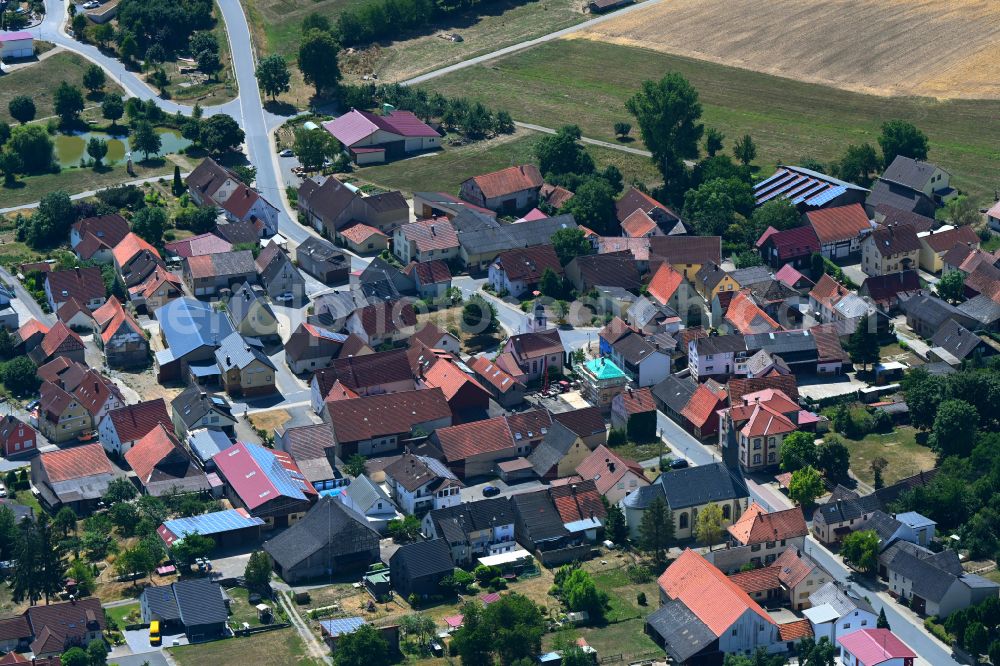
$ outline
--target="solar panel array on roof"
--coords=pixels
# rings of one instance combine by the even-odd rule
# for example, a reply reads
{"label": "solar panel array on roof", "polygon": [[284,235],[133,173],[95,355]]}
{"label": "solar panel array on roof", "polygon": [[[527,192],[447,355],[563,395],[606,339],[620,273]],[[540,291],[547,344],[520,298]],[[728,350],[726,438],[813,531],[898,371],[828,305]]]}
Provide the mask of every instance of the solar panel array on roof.
{"label": "solar panel array on roof", "polygon": [[179,540],[188,534],[208,535],[262,525],[264,521],[260,518],[250,516],[243,511],[236,509],[229,509],[191,517],[186,517],[165,521],[162,526]]}
{"label": "solar panel array on roof", "polygon": [[266,472],[271,482],[280,494],[298,499],[306,499],[304,493],[305,483],[303,475],[287,468],[277,454],[263,447],[252,446],[246,448],[248,453],[254,458],[260,468]]}
{"label": "solar panel array on roof", "polygon": [[348,634],[354,633],[357,629],[366,624],[365,620],[360,617],[358,617],[336,619],[320,621],[321,626],[329,636],[336,637]]}
{"label": "solar panel array on roof", "polygon": [[851,189],[864,189],[829,176],[799,167],[780,166],[776,173],[754,186],[755,204],[759,206],[771,200],[781,197],[789,199],[794,204],[804,204],[815,207],[824,205]]}

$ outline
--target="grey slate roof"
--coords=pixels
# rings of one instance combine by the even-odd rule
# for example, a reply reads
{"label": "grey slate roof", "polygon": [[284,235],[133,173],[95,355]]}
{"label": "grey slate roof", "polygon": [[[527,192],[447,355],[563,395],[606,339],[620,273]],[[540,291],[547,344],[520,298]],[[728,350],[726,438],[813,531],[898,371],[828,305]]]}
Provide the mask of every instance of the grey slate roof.
{"label": "grey slate roof", "polygon": [[913,317],[922,321],[935,330],[941,328],[948,319],[955,319],[961,323],[973,325],[973,320],[960,310],[939,298],[926,294],[918,294],[901,302],[900,309],[909,317]]}
{"label": "grey slate roof", "polygon": [[687,404],[697,388],[697,383],[689,378],[682,378],[670,374],[666,379],[652,387],[652,392],[655,398],[667,405],[670,409],[679,414]]}
{"label": "grey slate roof", "polygon": [[657,350],[639,334],[631,334],[620,340],[613,345],[614,350],[626,361],[633,364],[638,364],[654,354]]}
{"label": "grey slate roof", "polygon": [[663,487],[658,484],[654,484],[647,486],[642,486],[627,495],[621,502],[622,506],[642,510],[646,509],[657,497],[661,498],[665,498]]}
{"label": "grey slate roof", "polygon": [[522,222],[515,225],[499,225],[495,227],[488,227],[481,224],[472,224],[465,228],[460,228],[461,224],[458,220],[464,216],[459,215],[453,222],[458,234],[459,243],[469,255],[496,253],[511,249],[550,243],[552,235],[559,229],[578,227],[572,215],[562,215],[531,221]]}
{"label": "grey slate roof", "polygon": [[971,354],[983,342],[978,336],[954,320],[948,319],[933,336],[932,343],[935,347],[941,347],[960,360],[964,359]]}
{"label": "grey slate roof", "polygon": [[905,186],[888,181],[880,179],[874,183],[866,201],[866,207],[873,208],[883,205],[926,216],[933,216],[935,208],[933,201],[922,193]]}
{"label": "grey slate roof", "polygon": [[221,586],[206,579],[195,578],[177,581],[171,585],[174,593],[181,621],[186,627],[221,623],[225,623],[229,617],[224,601]]}
{"label": "grey slate roof", "polygon": [[175,398],[171,403],[172,410],[179,414],[183,422],[188,426],[196,422],[211,411],[215,410],[233,420],[231,405],[224,397],[206,392],[196,385],[191,385]]}
{"label": "grey slate roof", "polygon": [[511,498],[518,514],[528,533],[527,536],[535,543],[559,539],[569,534],[547,490],[531,492],[515,495]]}
{"label": "grey slate roof", "polygon": [[401,546],[391,557],[390,561],[399,559],[404,565],[406,571],[413,579],[440,573],[453,571],[454,567],[450,548],[443,538],[434,540],[412,543]]}
{"label": "grey slate roof", "polygon": [[860,597],[840,589],[834,581],[825,584],[809,596],[809,601],[813,607],[825,604],[829,604],[842,617],[856,609],[866,611],[873,614],[877,614],[869,603]]}
{"label": "grey slate roof", "polygon": [[164,621],[179,620],[180,616],[172,586],[161,586],[147,587],[142,593],[153,617],[152,619],[159,619]]}
{"label": "grey slate roof", "polygon": [[252,252],[249,250],[238,250],[233,252],[212,254],[212,265],[217,276],[249,274],[256,274],[257,272]]}
{"label": "grey slate roof", "polygon": [[748,351],[764,349],[770,353],[778,355],[816,351],[816,340],[809,330],[797,330],[795,331],[778,331],[769,333],[751,334],[745,336],[746,347]]}
{"label": "grey slate roof", "polygon": [[770,269],[764,266],[753,266],[748,268],[737,269],[731,272],[732,277],[741,287],[746,288],[752,285],[772,280]]}
{"label": "grey slate roof", "polygon": [[203,463],[208,461],[215,455],[233,444],[225,433],[219,430],[203,429],[198,429],[189,433],[188,440],[188,445],[192,451]]}
{"label": "grey slate roof", "polygon": [[384,507],[394,507],[392,501],[379,485],[375,484],[367,476],[361,476],[353,480],[343,491],[363,513],[366,513],[374,507],[381,501]]}
{"label": "grey slate roof", "polygon": [[906,186],[915,190],[923,190],[938,167],[931,163],[903,156],[898,154],[893,161],[882,174],[882,178]]}
{"label": "grey slate roof", "polygon": [[987,294],[980,294],[958,305],[957,309],[967,316],[972,318],[980,324],[988,327],[992,325],[1000,319],[1000,303],[995,302]]}
{"label": "grey slate roof", "polygon": [[577,434],[558,421],[554,421],[542,441],[534,451],[527,457],[537,475],[542,476],[559,463],[577,440]]}
{"label": "grey slate roof", "polygon": [[300,521],[264,544],[264,548],[286,571],[322,549],[328,551],[331,557],[359,552],[378,547],[379,535],[367,524],[367,520],[332,497],[322,497]]}
{"label": "grey slate roof", "polygon": [[452,506],[431,511],[429,516],[439,534],[451,543],[463,542],[470,531],[478,531],[495,526],[510,525],[514,523],[514,508],[509,498],[497,497]]}
{"label": "grey slate roof", "polygon": [[251,345],[238,333],[234,332],[223,340],[220,346],[215,352],[215,358],[221,370],[226,372],[234,368],[244,369],[256,360],[273,370],[275,366],[268,356],[256,346]]}
{"label": "grey slate roof", "polygon": [[747,350],[746,342],[744,336],[740,335],[711,335],[703,338],[698,338],[694,341],[698,355],[740,352]]}
{"label": "grey slate roof", "polygon": [[880,510],[878,510],[871,515],[865,528],[875,531],[879,538],[880,542],[880,548],[885,549],[889,544],[888,542],[896,532],[896,531],[902,527],[902,523],[891,516]]}
{"label": "grey slate roof", "polygon": [[668,506],[673,510],[699,506],[712,502],[719,502],[749,497],[749,492],[742,478],[736,473],[732,472],[721,462],[707,465],[701,465],[673,471],[661,474],[656,483],[663,487]]}
{"label": "grey slate roof", "polygon": [[661,637],[667,652],[677,663],[682,663],[710,645],[718,638],[710,628],[706,625],[680,600],[671,600],[647,617],[646,624]]}
{"label": "grey slate roof", "polygon": [[248,283],[244,282],[227,303],[227,309],[232,320],[236,326],[240,325],[248,315],[255,311],[264,310],[274,321],[275,315],[270,305],[263,296],[263,292]]}

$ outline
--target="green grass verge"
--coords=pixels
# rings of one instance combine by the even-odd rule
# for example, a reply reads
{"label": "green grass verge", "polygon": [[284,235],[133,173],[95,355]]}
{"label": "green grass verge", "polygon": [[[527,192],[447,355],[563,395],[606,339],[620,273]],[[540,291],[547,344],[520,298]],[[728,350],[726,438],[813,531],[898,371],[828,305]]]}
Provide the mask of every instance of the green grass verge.
{"label": "green grass verge", "polygon": [[657,80],[671,70],[685,75],[699,91],[705,125],[718,128],[726,135],[727,151],[736,137],[749,132],[758,146],[758,163],[766,174],[776,162],[797,162],[807,157],[829,162],[841,156],[848,144],[876,143],[881,123],[894,117],[909,120],[928,133],[931,145],[929,158],[953,173],[953,184],[985,203],[992,196],[1000,166],[1000,123],[996,123],[996,102],[976,100],[941,101],[927,98],[887,98],[864,95],[648,50],[579,39],[554,41],[481,65],[460,70],[423,84],[427,88],[452,96],[466,96],[494,107],[506,107],[516,119],[554,128],[570,122],[580,125],[585,136],[612,141],[615,121],[635,122],[623,105],[638,89],[644,80]]}
{"label": "green grass verge", "polygon": [[[134,180],[159,176],[167,178],[172,176],[174,164],[170,159],[153,159],[146,164],[134,164],[135,176],[128,175],[124,165],[118,165],[100,170],[78,167],[64,168],[59,173],[20,177],[14,187],[0,186],[0,201],[5,208],[39,201],[45,195],[60,189],[71,194],[96,190]],[[0,256],[6,254],[0,245]]]}

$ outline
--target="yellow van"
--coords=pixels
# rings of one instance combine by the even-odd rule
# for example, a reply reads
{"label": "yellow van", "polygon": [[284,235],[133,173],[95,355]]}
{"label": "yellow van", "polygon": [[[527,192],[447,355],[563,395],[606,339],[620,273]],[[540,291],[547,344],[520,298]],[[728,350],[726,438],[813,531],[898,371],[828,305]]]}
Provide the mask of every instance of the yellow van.
{"label": "yellow van", "polygon": [[160,623],[156,619],[150,622],[149,633],[149,641],[151,646],[158,646],[161,644],[162,638],[160,634]]}

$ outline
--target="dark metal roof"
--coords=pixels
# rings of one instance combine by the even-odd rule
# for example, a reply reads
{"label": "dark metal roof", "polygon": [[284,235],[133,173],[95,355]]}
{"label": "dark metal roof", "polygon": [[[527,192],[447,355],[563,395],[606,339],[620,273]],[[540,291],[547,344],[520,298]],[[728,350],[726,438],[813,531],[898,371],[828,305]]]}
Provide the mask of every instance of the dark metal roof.
{"label": "dark metal roof", "polygon": [[403,545],[390,557],[390,562],[399,561],[411,579],[450,571],[454,569],[454,565],[449,546],[443,538],[429,541],[419,542]]}
{"label": "dark metal roof", "polygon": [[225,623],[228,618],[228,613],[225,605],[221,586],[206,579],[189,579],[177,581],[171,585],[175,596],[181,622],[187,627],[212,624]]}
{"label": "dark metal roof", "polygon": [[706,625],[680,600],[671,600],[647,617],[647,625],[661,637],[666,651],[678,663],[682,663],[713,643],[717,638],[710,628]]}
{"label": "dark metal roof", "polygon": [[172,586],[164,586],[148,587],[142,592],[148,606],[152,617],[149,619],[156,619],[164,621],[179,620],[180,616]]}
{"label": "dark metal roof", "polygon": [[344,505],[339,500],[329,497],[323,497],[308,512],[304,518],[264,544],[264,548],[286,571],[322,549],[331,558],[339,555],[352,554],[378,548],[379,536],[367,523],[366,519]]}
{"label": "dark metal roof", "polygon": [[656,482],[663,487],[670,510],[675,510],[717,502],[749,497],[749,492],[741,476],[728,468],[721,462],[662,473]]}

